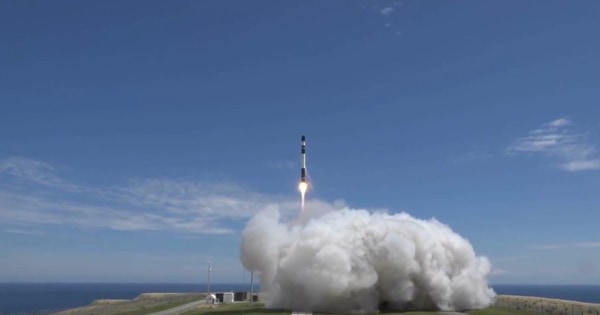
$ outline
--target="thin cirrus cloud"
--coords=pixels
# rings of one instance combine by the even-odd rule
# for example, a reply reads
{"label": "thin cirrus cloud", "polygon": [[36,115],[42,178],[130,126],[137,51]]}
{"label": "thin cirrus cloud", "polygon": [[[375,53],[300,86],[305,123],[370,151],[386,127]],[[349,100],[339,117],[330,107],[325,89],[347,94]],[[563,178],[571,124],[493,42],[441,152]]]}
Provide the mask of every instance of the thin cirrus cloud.
{"label": "thin cirrus cloud", "polygon": [[[381,18],[383,19],[385,28],[393,32],[393,33],[398,36],[403,34],[398,28],[395,22],[393,22],[397,19],[393,17],[399,12],[399,8],[405,4],[400,1],[396,1],[390,2],[384,5],[372,5],[369,10],[371,10]],[[363,9],[366,9],[367,7],[363,5]]]}
{"label": "thin cirrus cloud", "polygon": [[5,233],[23,235],[25,235],[42,236],[46,234],[43,231],[32,229],[14,228],[10,228],[8,229],[4,229],[3,232]]}
{"label": "thin cirrus cloud", "polygon": [[5,174],[17,178],[25,179],[30,182],[47,186],[60,186],[64,189],[74,188],[56,175],[57,170],[54,166],[40,161],[18,157],[10,157],[0,161],[0,174]]}
{"label": "thin cirrus cloud", "polygon": [[288,160],[281,160],[277,161],[268,161],[269,168],[270,167],[276,169],[293,169],[297,167],[297,165],[294,161]]}
{"label": "thin cirrus cloud", "polygon": [[389,16],[395,13],[396,12],[396,8],[402,7],[404,3],[401,1],[395,1],[384,7],[374,6],[373,5],[373,9],[375,9],[377,13],[378,13],[383,16]]}
{"label": "thin cirrus cloud", "polygon": [[534,249],[549,250],[553,250],[571,248],[600,248],[600,242],[576,242],[578,243],[560,244],[549,244],[539,245],[533,246]]}
{"label": "thin cirrus cloud", "polygon": [[381,15],[388,16],[394,13],[395,9],[392,7],[385,7],[381,9],[380,8],[379,12]]}
{"label": "thin cirrus cloud", "polygon": [[499,276],[504,275],[512,273],[511,272],[505,269],[499,268],[493,268],[491,272],[491,276]]}
{"label": "thin cirrus cloud", "polygon": [[[57,168],[45,162],[19,157],[13,157],[0,160],[0,222],[16,225],[63,225],[90,228],[104,228],[129,231],[136,230],[174,231],[188,233],[223,234],[236,232],[231,227],[231,221],[247,219],[258,211],[267,207],[277,207],[284,213],[293,214],[298,209],[298,201],[287,198],[253,192],[231,183],[214,184],[162,179],[131,179],[126,185],[107,187],[101,187],[77,184],[61,177]],[[18,233],[19,231],[8,229],[5,233]]]}
{"label": "thin cirrus cloud", "polygon": [[540,126],[540,127],[529,132],[528,135],[520,138],[507,148],[508,154],[538,154],[547,156],[555,159],[562,170],[571,172],[595,170],[600,170],[600,157],[594,144],[588,142],[586,134],[582,133],[577,133],[573,131],[575,124],[570,120],[564,118],[560,118]]}

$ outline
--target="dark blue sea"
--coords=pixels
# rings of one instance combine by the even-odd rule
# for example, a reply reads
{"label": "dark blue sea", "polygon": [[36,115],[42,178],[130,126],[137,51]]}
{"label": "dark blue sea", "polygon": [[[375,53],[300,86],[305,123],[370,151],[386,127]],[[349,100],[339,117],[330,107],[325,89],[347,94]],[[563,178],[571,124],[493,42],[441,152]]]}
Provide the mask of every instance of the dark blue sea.
{"label": "dark blue sea", "polygon": [[[0,315],[42,315],[77,307],[86,306],[97,299],[133,299],[142,293],[155,292],[206,292],[207,288],[206,284],[120,284],[96,283],[0,283]],[[211,292],[234,291],[250,291],[250,284],[211,284],[210,288]],[[254,284],[254,290],[259,292],[259,284]]]}
{"label": "dark blue sea", "polygon": [[[34,283],[0,283],[0,315],[41,315],[76,307],[85,306],[97,299],[132,299],[144,292],[206,292],[206,284],[92,284]],[[493,285],[494,290],[499,294],[520,295],[565,299],[585,302],[600,303],[600,285]],[[250,291],[249,284],[211,284],[211,291]],[[254,285],[255,291],[259,291],[259,285]]]}

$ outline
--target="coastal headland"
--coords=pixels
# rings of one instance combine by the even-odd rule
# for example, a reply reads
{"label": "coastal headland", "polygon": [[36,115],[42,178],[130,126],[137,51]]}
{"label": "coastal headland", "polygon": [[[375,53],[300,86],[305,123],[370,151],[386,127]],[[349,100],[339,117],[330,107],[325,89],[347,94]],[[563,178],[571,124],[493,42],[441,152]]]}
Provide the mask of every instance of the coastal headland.
{"label": "coastal headland", "polygon": [[596,303],[590,303],[566,300],[527,296],[503,295],[498,295],[494,304],[494,308],[504,309],[516,311],[523,314],[540,314],[573,315],[600,315],[600,304]]}
{"label": "coastal headland", "polygon": [[[89,315],[93,314],[124,315],[149,314],[176,308],[186,304],[204,300],[207,295],[203,293],[144,293],[131,300],[123,300],[103,299],[97,300],[87,306],[54,313],[58,315]],[[471,310],[464,313],[475,315],[545,314],[552,315],[600,315],[600,304],[529,296],[499,295],[492,307],[481,310]],[[199,315],[209,312],[213,315],[217,315],[221,310],[224,315],[230,315],[237,311],[246,314],[262,314],[277,315],[290,314],[290,311],[282,310],[265,310],[261,301],[257,303],[236,302],[231,304],[199,305],[182,313],[175,314]],[[403,312],[398,314],[406,315],[417,314],[435,314],[435,312]],[[396,314],[392,312],[386,314]]]}
{"label": "coastal headland", "polygon": [[100,299],[93,301],[90,305],[66,310],[53,314],[58,315],[89,315],[93,314],[97,315],[132,314],[147,314],[177,307],[184,304],[202,300],[206,297],[206,293],[143,293],[131,300],[123,299]]}

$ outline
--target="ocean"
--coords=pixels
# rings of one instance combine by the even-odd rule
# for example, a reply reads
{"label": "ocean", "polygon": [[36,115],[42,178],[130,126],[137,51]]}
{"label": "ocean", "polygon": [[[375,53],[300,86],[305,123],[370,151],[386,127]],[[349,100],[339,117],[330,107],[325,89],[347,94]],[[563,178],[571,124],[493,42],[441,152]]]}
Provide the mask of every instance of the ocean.
{"label": "ocean", "polygon": [[[163,284],[151,283],[147,284],[97,283],[0,283],[0,315],[42,315],[77,307],[86,306],[97,299],[133,299],[142,293],[155,292],[206,292],[207,288],[206,284]],[[209,289],[213,292],[234,291],[250,291],[250,284],[211,284]],[[259,291],[259,285],[255,284],[254,290]]]}
{"label": "ocean", "polygon": [[[145,292],[206,292],[206,284],[119,284],[97,283],[74,284],[58,283],[0,283],[0,315],[42,315],[70,308],[85,306],[97,299],[131,299]],[[499,294],[536,296],[596,303],[600,303],[600,285],[493,285],[494,290]],[[211,284],[211,291],[215,292],[224,291],[250,291],[250,284]],[[255,291],[259,291],[259,285],[254,285]]]}

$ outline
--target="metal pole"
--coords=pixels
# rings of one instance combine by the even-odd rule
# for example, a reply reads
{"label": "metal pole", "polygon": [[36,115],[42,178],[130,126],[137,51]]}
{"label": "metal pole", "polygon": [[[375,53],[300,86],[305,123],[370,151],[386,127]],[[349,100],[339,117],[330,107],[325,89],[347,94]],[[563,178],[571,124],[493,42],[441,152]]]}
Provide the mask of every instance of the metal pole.
{"label": "metal pole", "polygon": [[210,294],[210,276],[212,268],[211,266],[211,262],[209,260],[208,264],[207,277],[207,294]]}
{"label": "metal pole", "polygon": [[253,271],[251,271],[251,287],[250,302],[252,303],[254,301],[253,294]]}

